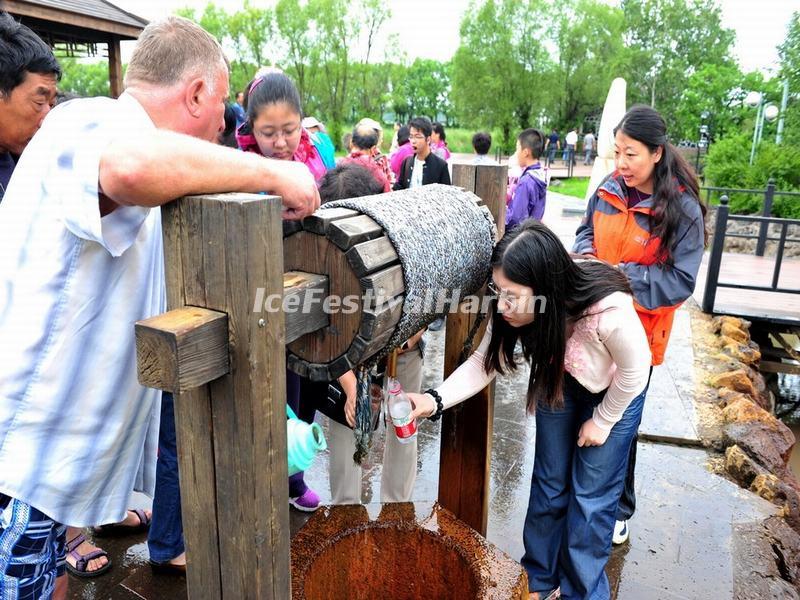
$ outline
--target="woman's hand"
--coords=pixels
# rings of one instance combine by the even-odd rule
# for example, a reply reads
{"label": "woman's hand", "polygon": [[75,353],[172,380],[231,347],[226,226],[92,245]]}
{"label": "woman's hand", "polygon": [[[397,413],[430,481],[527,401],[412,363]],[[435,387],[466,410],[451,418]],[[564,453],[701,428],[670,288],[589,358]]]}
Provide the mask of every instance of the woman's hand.
{"label": "woman's hand", "polygon": [[407,393],[407,396],[412,403],[413,409],[410,418],[416,420],[422,418],[426,418],[434,414],[436,410],[436,403],[432,396],[427,394]]}
{"label": "woman's hand", "polygon": [[604,430],[597,426],[591,418],[582,425],[579,432],[577,444],[579,447],[596,446],[600,446],[604,444],[610,434],[610,430]]}
{"label": "woman's hand", "polygon": [[398,349],[398,353],[401,354],[409,351],[415,348],[418,344],[426,330],[424,328],[418,332],[411,337]]}
{"label": "woman's hand", "polygon": [[355,373],[351,370],[341,376],[338,380],[344,391],[346,396],[346,401],[344,407],[344,412],[346,420],[350,427],[355,427],[355,413],[357,390],[357,382]]}

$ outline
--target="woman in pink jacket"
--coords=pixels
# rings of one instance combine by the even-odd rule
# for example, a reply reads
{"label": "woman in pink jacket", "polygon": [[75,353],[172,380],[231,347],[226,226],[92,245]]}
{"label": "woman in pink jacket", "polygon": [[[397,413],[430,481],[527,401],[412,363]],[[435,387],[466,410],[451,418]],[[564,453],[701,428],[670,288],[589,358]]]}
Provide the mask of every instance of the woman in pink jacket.
{"label": "woman in pink jacket", "polygon": [[256,78],[248,85],[245,104],[247,119],[238,129],[236,137],[240,149],[280,160],[290,160],[305,163],[317,181],[324,175],[327,169],[307,130],[300,126],[303,116],[299,94],[293,82],[282,72],[274,71]]}
{"label": "woman in pink jacket", "polygon": [[532,600],[560,598],[603,600],[610,598],[609,584],[604,570],[609,556],[617,503],[621,494],[630,444],[641,416],[651,357],[647,339],[634,307],[631,289],[623,273],[604,263],[592,260],[573,261],[554,232],[535,220],[528,220],[506,235],[496,246],[492,259],[492,281],[488,289],[496,295],[487,332],[477,351],[438,388],[422,394],[408,394],[415,406],[413,417],[437,417],[444,410],[474,395],[500,373],[516,370],[515,345],[520,341],[531,372],[525,401],[529,412],[535,412],[536,426],[535,457],[529,504],[523,535],[525,553],[521,561],[527,571]]}

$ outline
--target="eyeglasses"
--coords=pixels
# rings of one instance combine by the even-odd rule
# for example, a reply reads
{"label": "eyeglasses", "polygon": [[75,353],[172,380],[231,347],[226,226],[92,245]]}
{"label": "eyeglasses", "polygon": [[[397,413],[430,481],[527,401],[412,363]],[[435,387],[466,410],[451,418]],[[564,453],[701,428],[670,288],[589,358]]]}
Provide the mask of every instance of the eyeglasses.
{"label": "eyeglasses", "polygon": [[288,130],[277,130],[272,132],[266,133],[262,131],[258,130],[254,131],[255,135],[268,141],[276,141],[279,137],[283,137],[284,140],[290,138],[295,135],[301,130],[299,124],[298,126]]}
{"label": "eyeglasses", "polygon": [[423,134],[412,134],[414,135],[409,135],[409,139],[418,140],[423,140],[427,137]]}
{"label": "eyeglasses", "polygon": [[503,300],[511,310],[516,310],[519,304],[522,299],[509,294],[509,292],[501,289],[492,281],[487,284],[487,288],[491,295],[497,297],[498,301]]}

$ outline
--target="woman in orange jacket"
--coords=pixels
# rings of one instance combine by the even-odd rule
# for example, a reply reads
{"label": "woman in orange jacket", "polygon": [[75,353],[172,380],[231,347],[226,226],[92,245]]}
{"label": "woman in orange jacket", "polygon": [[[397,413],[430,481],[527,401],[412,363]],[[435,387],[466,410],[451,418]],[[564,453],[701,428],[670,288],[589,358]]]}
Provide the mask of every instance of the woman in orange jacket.
{"label": "woman in orange jacket", "polygon": [[[650,345],[653,366],[662,363],[669,338],[675,311],[693,292],[705,245],[705,207],[700,200],[696,174],[668,140],[665,122],[658,112],[648,106],[633,106],[615,129],[615,171],[604,180],[589,201],[584,219],[577,231],[573,251],[580,254],[589,254],[618,267],[628,278],[634,293],[636,311],[641,320]],[[613,542],[619,544],[627,540],[629,534],[627,522],[635,510],[634,475],[637,441],[635,437],[630,450],[625,487],[618,507]]]}

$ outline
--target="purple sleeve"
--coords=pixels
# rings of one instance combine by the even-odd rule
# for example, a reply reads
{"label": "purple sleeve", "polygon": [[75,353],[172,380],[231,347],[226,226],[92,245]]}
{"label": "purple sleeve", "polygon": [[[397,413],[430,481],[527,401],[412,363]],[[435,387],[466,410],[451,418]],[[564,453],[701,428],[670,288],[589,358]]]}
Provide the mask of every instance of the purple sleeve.
{"label": "purple sleeve", "polygon": [[516,226],[528,217],[529,195],[528,187],[521,177],[518,185],[517,185],[510,203],[507,208],[506,219],[506,230]]}
{"label": "purple sleeve", "polygon": [[545,211],[546,188],[543,185],[536,185],[530,186],[529,203],[531,217],[541,221]]}

